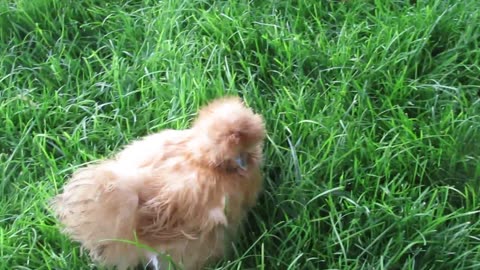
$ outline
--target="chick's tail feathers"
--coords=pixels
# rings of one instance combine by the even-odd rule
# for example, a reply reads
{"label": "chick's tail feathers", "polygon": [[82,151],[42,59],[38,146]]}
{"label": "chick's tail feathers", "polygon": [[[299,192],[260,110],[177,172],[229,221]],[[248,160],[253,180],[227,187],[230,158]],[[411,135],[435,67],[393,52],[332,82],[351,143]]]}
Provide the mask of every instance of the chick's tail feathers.
{"label": "chick's tail feathers", "polygon": [[125,241],[135,241],[135,231],[137,219],[137,210],[139,202],[138,193],[138,187],[141,180],[137,173],[120,166],[114,162],[107,162],[89,166],[77,171],[65,186],[63,193],[55,197],[51,203],[53,210],[63,226],[63,231],[82,244],[82,249],[88,250],[92,258],[108,266],[115,266],[119,269],[126,269],[137,264],[140,259],[139,249],[134,245]]}
{"label": "chick's tail feathers", "polygon": [[225,98],[217,99],[200,110],[198,118],[195,121],[192,129],[196,137],[201,139],[195,141],[194,149],[198,149],[198,155],[204,156],[212,163],[220,163],[230,159],[234,159],[238,156],[252,149],[261,145],[265,136],[265,127],[263,119],[260,115],[253,112],[250,108],[246,107],[240,98],[236,97],[227,97]]}

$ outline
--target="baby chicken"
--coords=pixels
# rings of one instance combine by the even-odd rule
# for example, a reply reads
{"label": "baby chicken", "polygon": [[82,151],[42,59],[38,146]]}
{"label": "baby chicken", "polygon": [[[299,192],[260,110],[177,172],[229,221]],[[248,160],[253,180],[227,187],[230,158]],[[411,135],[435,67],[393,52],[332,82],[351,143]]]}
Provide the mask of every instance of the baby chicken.
{"label": "baby chicken", "polygon": [[148,263],[156,269],[161,268],[171,261],[185,269],[201,269],[208,263],[222,258],[231,235],[235,235],[248,210],[255,204],[262,187],[262,177],[260,169],[263,143],[266,133],[263,118],[245,106],[239,97],[219,98],[202,109],[191,128],[184,130],[165,130],[131,143],[111,159],[101,161],[77,170],[65,185],[63,192],[53,199],[52,207],[66,234],[88,251],[93,260],[102,265],[119,269],[131,269],[142,263]]}

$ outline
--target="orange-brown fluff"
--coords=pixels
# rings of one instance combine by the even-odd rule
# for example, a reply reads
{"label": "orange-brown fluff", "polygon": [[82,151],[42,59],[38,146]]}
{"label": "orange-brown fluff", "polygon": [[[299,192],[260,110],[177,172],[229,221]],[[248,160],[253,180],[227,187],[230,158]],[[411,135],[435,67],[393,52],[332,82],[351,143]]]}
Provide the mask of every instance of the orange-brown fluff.
{"label": "orange-brown fluff", "polygon": [[[82,168],[75,172],[65,185],[63,192],[55,197],[52,202],[53,209],[63,228],[64,232],[88,251],[93,260],[105,266],[115,266],[119,269],[127,269],[150,261],[156,266],[156,254],[124,240],[140,243],[170,256],[174,262],[186,269],[200,269],[209,261],[221,258],[224,254],[228,235],[235,233],[248,211],[255,203],[262,186],[262,179],[260,168],[265,129],[262,117],[246,107],[239,98],[229,97],[215,100],[201,110],[192,127],[185,130],[165,130],[133,142],[113,157]],[[159,265],[166,263],[159,257]]]}

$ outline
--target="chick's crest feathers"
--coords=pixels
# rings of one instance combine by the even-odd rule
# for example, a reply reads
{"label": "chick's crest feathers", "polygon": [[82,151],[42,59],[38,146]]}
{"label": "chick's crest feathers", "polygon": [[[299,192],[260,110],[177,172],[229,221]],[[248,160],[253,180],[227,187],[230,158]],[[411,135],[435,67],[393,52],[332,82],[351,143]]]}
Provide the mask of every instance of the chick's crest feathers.
{"label": "chick's crest feathers", "polygon": [[246,107],[240,98],[236,97],[228,97],[215,100],[200,110],[199,115],[193,125],[192,130],[201,135],[202,140],[196,140],[197,145],[193,149],[198,149],[197,154],[204,157],[208,162],[216,164],[236,158],[243,153],[255,151],[255,148],[261,147],[262,142],[265,137],[265,128],[263,119],[260,115],[253,112],[250,108]]}

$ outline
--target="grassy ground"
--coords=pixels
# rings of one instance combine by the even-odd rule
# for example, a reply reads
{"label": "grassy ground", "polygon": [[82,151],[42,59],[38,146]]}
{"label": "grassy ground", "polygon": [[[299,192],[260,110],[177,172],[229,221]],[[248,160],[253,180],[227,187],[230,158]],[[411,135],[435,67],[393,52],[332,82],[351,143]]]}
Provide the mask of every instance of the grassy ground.
{"label": "grassy ground", "polygon": [[248,221],[247,230],[236,247],[234,257],[216,265],[221,269],[480,269],[480,11],[480,2],[476,0],[450,1],[345,1],[267,0],[263,1],[157,0],[2,0],[0,6],[0,269],[89,269],[93,267],[86,256],[79,254],[78,247],[60,234],[46,206],[47,200],[57,192],[73,169],[85,162],[107,156],[132,139],[165,128],[186,128],[199,106],[216,96],[238,94],[266,118],[269,132],[265,161],[266,189]]}

